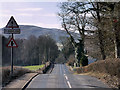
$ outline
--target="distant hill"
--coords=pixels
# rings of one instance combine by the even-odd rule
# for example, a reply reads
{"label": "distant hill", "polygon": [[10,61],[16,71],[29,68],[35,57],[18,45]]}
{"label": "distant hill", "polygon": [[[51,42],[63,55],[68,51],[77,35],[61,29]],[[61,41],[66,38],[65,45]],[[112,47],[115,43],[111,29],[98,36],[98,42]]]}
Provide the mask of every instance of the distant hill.
{"label": "distant hill", "polygon": [[[50,28],[44,28],[36,26],[28,25],[20,25],[21,33],[22,34],[19,34],[15,35],[15,38],[22,38],[26,39],[31,35],[35,35],[33,36],[39,37],[41,35],[48,35],[52,37],[56,42],[60,43],[61,42],[60,38],[63,37],[69,37],[69,36],[66,32],[66,31],[58,29],[52,28],[54,29]],[[70,32],[74,35],[73,36],[77,38],[78,36],[78,34],[76,33]],[[8,37],[8,35],[4,34],[4,36]]]}
{"label": "distant hill", "polygon": [[[61,39],[61,38],[65,40],[66,37],[70,37],[69,36],[66,32],[66,31],[58,29],[52,28],[45,28],[36,26],[28,25],[20,25],[21,33],[22,34],[14,34],[15,36],[15,38],[27,39],[30,35],[35,35],[33,36],[39,37],[41,35],[48,35],[52,37],[56,42],[59,47],[60,50],[62,48]],[[91,45],[90,41],[91,43],[92,40],[91,39],[87,39],[86,41],[85,39],[85,46],[87,51],[90,52],[92,51],[90,50],[94,51],[92,50],[97,48],[96,47],[95,45]],[[79,34],[72,32],[71,31],[72,34],[76,39],[77,40],[79,36]],[[90,61],[89,63],[91,63],[95,61],[96,60],[91,60],[89,57]],[[2,34],[7,37],[10,35],[6,34]],[[0,33],[2,30],[5,31],[3,29],[0,29]],[[90,57],[92,54],[93,53],[90,53]]]}
{"label": "distant hill", "polygon": [[[15,35],[14,33],[15,37],[15,38],[19,38],[26,39],[31,35],[33,35],[37,37],[39,37],[41,35],[48,35],[52,37],[56,42],[60,49],[62,48],[61,39],[61,37],[64,41],[66,37],[70,37],[69,36],[66,32],[66,31],[58,29],[52,28],[45,28],[36,26],[28,25],[20,25],[21,33],[22,34],[20,34]],[[97,46],[93,43],[94,39],[86,39],[85,42],[85,47],[88,52],[88,55],[93,56],[95,55],[98,57],[95,58],[99,57],[95,54],[99,53],[98,52],[98,46]],[[79,34],[71,32],[72,34],[76,39],[77,40],[79,36]],[[6,34],[2,34],[7,37],[10,35]],[[0,33],[2,30],[3,29],[0,29]],[[88,63],[90,63],[95,61],[92,61]],[[91,52],[92,50],[92,54]]]}

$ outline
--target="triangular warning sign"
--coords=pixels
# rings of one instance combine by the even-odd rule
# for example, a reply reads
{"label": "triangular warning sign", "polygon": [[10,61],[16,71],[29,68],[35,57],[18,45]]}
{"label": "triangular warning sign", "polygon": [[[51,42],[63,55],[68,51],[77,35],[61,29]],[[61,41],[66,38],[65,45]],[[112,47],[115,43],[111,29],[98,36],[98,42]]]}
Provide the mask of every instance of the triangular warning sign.
{"label": "triangular warning sign", "polygon": [[12,15],[9,21],[6,26],[6,28],[19,28],[19,27],[13,16]]}
{"label": "triangular warning sign", "polygon": [[12,37],[7,45],[7,47],[18,47],[18,46],[13,38]]}

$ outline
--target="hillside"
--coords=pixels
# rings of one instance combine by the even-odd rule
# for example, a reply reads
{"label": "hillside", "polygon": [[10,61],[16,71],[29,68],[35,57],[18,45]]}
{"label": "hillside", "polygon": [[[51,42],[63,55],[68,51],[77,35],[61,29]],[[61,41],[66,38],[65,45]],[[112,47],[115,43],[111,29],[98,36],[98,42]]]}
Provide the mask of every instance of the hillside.
{"label": "hillside", "polygon": [[[22,34],[19,34],[15,35],[15,38],[22,38],[26,39],[31,35],[35,35],[33,36],[39,37],[41,35],[48,35],[52,37],[57,43],[60,43],[61,42],[60,38],[63,37],[69,37],[69,36],[66,32],[66,31],[58,29],[52,28],[54,29],[50,28],[44,28],[36,26],[26,25],[20,25],[21,33]],[[77,35],[79,34],[75,33],[70,32],[74,35],[73,36],[77,38],[79,36]],[[4,34],[4,36],[9,36],[5,34]]]}
{"label": "hillside", "polygon": [[[60,50],[62,46],[61,42],[64,40],[66,40],[65,39],[66,37],[70,37],[69,36],[66,32],[66,31],[58,29],[52,28],[45,28],[36,26],[28,25],[20,25],[21,33],[22,34],[14,34],[15,38],[19,38],[26,39],[31,35],[33,35],[37,37],[39,37],[41,35],[48,35],[52,37],[56,42],[59,47]],[[91,41],[94,41],[90,39],[86,39],[85,42],[85,47],[88,52],[88,55],[91,56],[97,52],[95,51],[93,50],[97,50],[94,48],[98,48],[93,44],[91,44]],[[79,34],[72,32],[71,32],[73,36],[74,38],[75,36],[76,41],[79,37]],[[7,37],[10,35],[6,34],[2,34]],[[0,29],[0,33],[1,31],[5,32],[4,31],[3,29]],[[89,53],[89,52],[93,51],[94,51],[93,53]],[[91,61],[89,63],[93,62],[95,61]],[[62,38],[63,40],[61,40]]]}

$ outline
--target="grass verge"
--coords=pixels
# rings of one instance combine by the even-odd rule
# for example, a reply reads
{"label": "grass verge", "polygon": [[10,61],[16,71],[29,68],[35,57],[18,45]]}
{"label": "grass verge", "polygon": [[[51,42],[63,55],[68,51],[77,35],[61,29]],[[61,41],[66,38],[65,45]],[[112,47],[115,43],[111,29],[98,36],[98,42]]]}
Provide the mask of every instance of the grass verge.
{"label": "grass verge", "polygon": [[12,78],[10,74],[11,67],[9,66],[6,67],[2,67],[2,85],[3,87],[10,83],[11,81],[27,73],[31,73],[34,72],[28,69],[24,68],[23,68],[19,66],[18,68],[18,66],[14,66],[13,69],[13,73]]}
{"label": "grass verge", "polygon": [[22,68],[27,68],[27,69],[35,71],[44,67],[46,65],[43,64],[41,65],[30,66],[26,66]]}

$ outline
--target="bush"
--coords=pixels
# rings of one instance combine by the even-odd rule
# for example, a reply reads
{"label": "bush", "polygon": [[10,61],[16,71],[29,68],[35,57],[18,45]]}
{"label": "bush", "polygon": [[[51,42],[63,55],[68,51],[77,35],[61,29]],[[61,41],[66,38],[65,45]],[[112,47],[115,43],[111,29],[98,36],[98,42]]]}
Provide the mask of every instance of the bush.
{"label": "bush", "polygon": [[110,74],[112,76],[118,76],[116,77],[120,78],[120,59],[107,59],[105,60],[100,60],[96,62],[90,64],[81,68],[75,68],[78,70],[74,70],[78,73],[80,73],[84,72],[84,73],[88,72],[92,72],[105,73]]}

